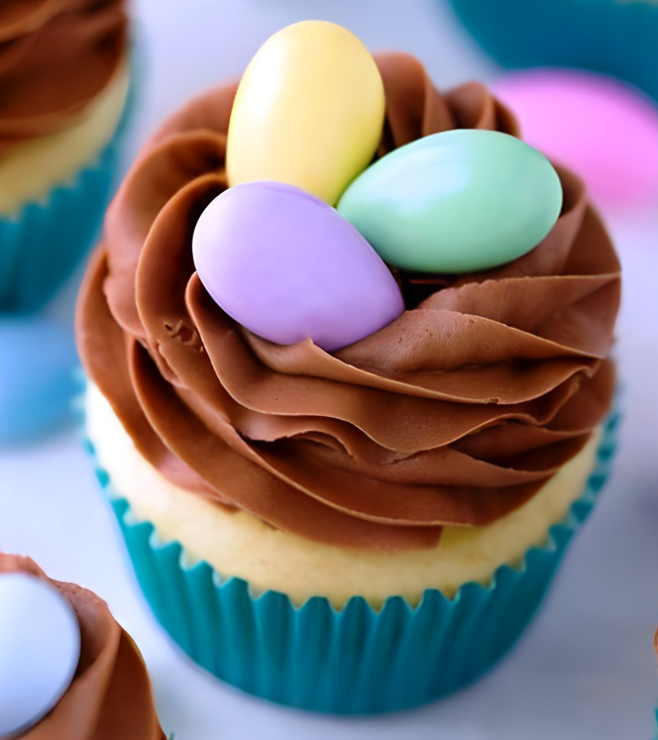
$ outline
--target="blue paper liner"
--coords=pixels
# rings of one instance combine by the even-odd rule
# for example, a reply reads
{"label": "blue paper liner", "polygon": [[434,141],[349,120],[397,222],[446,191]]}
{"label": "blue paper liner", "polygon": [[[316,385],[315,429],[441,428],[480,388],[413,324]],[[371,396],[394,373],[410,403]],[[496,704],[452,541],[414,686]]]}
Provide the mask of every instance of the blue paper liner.
{"label": "blue paper liner", "polygon": [[642,0],[547,0],[540,2],[520,0],[450,0],[457,14],[481,46],[499,62],[508,67],[557,66],[579,67],[618,76],[636,85],[658,100],[658,5]]}
{"label": "blue paper liner", "polygon": [[84,391],[85,379],[79,364],[72,326],[41,317],[0,317],[0,445],[23,442],[54,430],[68,422],[72,424],[78,420],[73,401]]}
{"label": "blue paper liner", "polygon": [[47,303],[57,290],[73,272],[83,256],[95,241],[117,177],[123,143],[134,113],[136,94],[136,65],[132,60],[129,86],[122,115],[113,136],[96,157],[77,172],[70,180],[55,187],[42,199],[24,204],[15,214],[6,217],[0,216],[0,313],[27,313],[36,311]]}
{"label": "blue paper liner", "polygon": [[[255,596],[246,581],[238,578],[223,579],[206,561],[189,564],[180,542],[161,542],[151,523],[137,520],[128,502],[113,490],[109,474],[96,463],[96,473],[120,525],[140,586],[157,619],[173,639],[194,661],[221,679],[245,691],[275,702],[309,710],[340,714],[365,714],[404,709],[430,702],[466,686],[492,668],[521,635],[542,600],[567,545],[589,513],[609,473],[616,444],[619,413],[609,416],[586,489],[563,522],[550,528],[545,546],[529,549],[520,567],[499,566],[489,587],[472,582],[462,586],[452,600],[437,590],[427,590],[416,608],[400,597],[390,597],[378,612],[361,597],[352,597],[342,610],[335,609],[325,597],[314,597],[298,608],[285,594],[269,591]],[[94,446],[87,441],[88,451],[94,456]]]}

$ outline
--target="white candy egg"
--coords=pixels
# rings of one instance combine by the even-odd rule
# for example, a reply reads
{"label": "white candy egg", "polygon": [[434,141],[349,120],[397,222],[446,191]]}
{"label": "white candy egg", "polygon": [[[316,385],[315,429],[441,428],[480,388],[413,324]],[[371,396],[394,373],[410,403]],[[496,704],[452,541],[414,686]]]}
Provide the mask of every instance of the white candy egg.
{"label": "white candy egg", "polygon": [[42,719],[58,702],[70,686],[79,661],[81,640],[79,624],[73,608],[60,592],[43,580],[23,573],[2,573],[0,577],[0,738],[12,737],[22,733]]}

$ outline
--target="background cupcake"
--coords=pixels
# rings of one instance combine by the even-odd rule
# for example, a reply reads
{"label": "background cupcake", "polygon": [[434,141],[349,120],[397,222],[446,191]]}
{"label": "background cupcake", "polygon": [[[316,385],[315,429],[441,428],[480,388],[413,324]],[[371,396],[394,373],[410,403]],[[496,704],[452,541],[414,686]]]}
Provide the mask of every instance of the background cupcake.
{"label": "background cupcake", "polygon": [[569,66],[595,70],[623,78],[658,99],[658,73],[655,62],[655,49],[658,36],[658,4],[653,0],[555,0],[551,2],[525,2],[521,0],[504,0],[494,3],[479,2],[479,0],[450,0],[457,14],[478,42],[499,62],[509,67],[542,66]]}
{"label": "background cupcake", "polygon": [[[606,476],[614,444],[616,416],[606,419],[612,404],[615,374],[608,358],[619,297],[619,265],[610,242],[577,177],[560,171],[564,203],[559,221],[535,249],[501,267],[464,276],[397,272],[408,310],[382,330],[330,355],[308,340],[288,347],[262,340],[220,310],[198,279],[192,259],[192,236],[202,211],[227,187],[224,153],[236,86],[231,84],[200,97],[169,120],[151,141],[125,181],[109,211],[102,244],[88,272],[78,308],[78,342],[93,387],[88,397],[88,431],[99,462],[99,476],[112,498],[142,586],[161,623],[200,665],[242,688],[283,703],[331,712],[369,712],[403,708],[428,701],[476,679],[510,647],[531,617],[572,534],[586,516]],[[377,59],[387,107],[378,156],[422,137],[460,127],[517,134],[514,117],[481,86],[473,83],[439,95],[415,59],[394,54]]]}
{"label": "background cupcake", "polygon": [[0,734],[4,737],[20,737],[26,740],[59,740],[65,737],[74,737],[83,740],[164,740],[164,734],[159,726],[146,667],[134,642],[112,617],[106,604],[94,594],[76,585],[50,580],[30,558],[0,553],[0,620],[3,627],[0,639],[0,694],[3,710],[0,714]]}
{"label": "background cupcake", "polygon": [[0,7],[0,352],[4,358],[0,370],[0,443],[22,441],[49,432],[71,418],[72,396],[81,390],[75,375],[77,360],[69,317],[34,315],[56,292],[92,245],[108,201],[119,163],[120,149],[132,105],[131,53],[125,0],[37,0],[33,2],[7,2]]}
{"label": "background cupcake", "polygon": [[123,0],[99,3],[94,0],[39,0],[35,2],[3,2],[0,15],[0,312],[32,311],[45,303],[69,274],[92,241],[108,199],[129,106],[130,55],[127,19]]}

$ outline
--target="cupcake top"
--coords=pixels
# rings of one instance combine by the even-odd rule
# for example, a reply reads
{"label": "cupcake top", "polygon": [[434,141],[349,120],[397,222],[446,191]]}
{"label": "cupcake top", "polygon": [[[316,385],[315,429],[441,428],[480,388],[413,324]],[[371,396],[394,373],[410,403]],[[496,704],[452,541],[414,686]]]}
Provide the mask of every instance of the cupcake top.
{"label": "cupcake top", "polygon": [[23,140],[57,131],[71,124],[94,98],[109,84],[124,58],[127,40],[127,20],[125,12],[125,0],[6,0],[0,4],[0,154]]}
{"label": "cupcake top", "polygon": [[[391,550],[434,547],[444,525],[487,525],[524,504],[566,462],[581,450],[610,407],[615,372],[608,358],[620,296],[620,266],[611,243],[577,176],[557,168],[564,201],[557,222],[536,248],[501,266],[459,274],[391,268],[404,300],[400,315],[382,328],[343,348],[327,351],[310,339],[287,345],[259,337],[217,305],[194,268],[192,241],[201,214],[228,186],[225,163],[229,126],[237,83],[214,89],[191,102],[166,122],[146,146],[124,182],[107,215],[103,240],[91,263],[78,306],[78,340],[87,373],[109,401],[140,452],[170,481],[223,505],[247,510],[272,526],[337,546]],[[374,57],[383,83],[386,113],[375,159],[422,137],[455,129],[482,129],[520,136],[514,116],[481,85],[473,82],[440,94],[417,59],[402,53]]]}
{"label": "cupcake top", "polygon": [[[52,710],[40,721],[20,736],[25,740],[58,740],[75,737],[80,740],[96,740],[101,737],[111,740],[163,740],[164,736],[156,715],[147,671],[139,651],[132,640],[113,618],[105,602],[92,593],[76,585],[50,580],[30,558],[0,553],[0,579],[7,574],[23,574],[37,579],[55,589],[56,594],[61,594],[72,609],[79,627],[79,659],[71,681]],[[2,624],[7,626],[6,614]],[[9,606],[3,603],[3,611]]]}

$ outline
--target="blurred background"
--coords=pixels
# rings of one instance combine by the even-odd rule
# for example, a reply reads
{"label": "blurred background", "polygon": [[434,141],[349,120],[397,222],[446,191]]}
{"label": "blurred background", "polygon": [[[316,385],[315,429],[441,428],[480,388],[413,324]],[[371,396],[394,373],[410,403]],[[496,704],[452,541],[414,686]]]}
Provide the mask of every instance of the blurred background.
{"label": "blurred background", "polygon": [[[563,72],[547,80],[529,72],[511,74],[496,58],[509,65],[571,64],[618,75],[656,95],[645,69],[651,62],[628,57],[641,52],[645,34],[658,50],[658,36],[651,36],[658,4],[612,0],[571,3],[590,8],[589,24],[563,0],[553,3],[413,0],[138,0],[133,3],[138,78],[137,112],[128,135],[124,170],[152,129],[194,93],[240,74],[265,38],[289,23],[312,18],[332,20],[352,30],[372,51],[405,50],[421,58],[440,90],[474,78],[494,85],[505,99],[518,104],[523,125],[538,140],[530,142],[561,158],[580,157],[620,253],[624,270],[624,298],[617,351],[624,385],[622,450],[612,481],[555,586],[546,607],[521,644],[501,668],[473,688],[436,705],[403,715],[358,721],[314,717],[260,703],[217,683],[188,662],[162,635],[136,588],[80,444],[74,414],[65,414],[68,423],[56,423],[54,411],[37,435],[6,433],[0,447],[0,549],[31,554],[52,577],[77,582],[100,593],[143,651],[152,675],[163,726],[181,740],[266,737],[273,738],[458,738],[462,740],[602,740],[649,736],[653,730],[653,706],[658,686],[652,640],[658,617],[658,470],[655,429],[658,418],[658,298],[654,283],[658,274],[658,115],[649,97],[616,81]],[[0,388],[24,380],[22,367],[38,362],[34,355],[18,359],[20,339],[35,321],[53,322],[36,329],[45,375],[69,378],[73,360],[70,325],[81,269],[37,317],[0,316]],[[652,7],[651,17],[633,15],[627,24],[605,8],[613,5]],[[54,391],[66,399],[79,385],[62,380]],[[611,35],[607,58],[593,53]],[[536,124],[550,115],[557,123],[547,131]],[[585,55],[585,33],[599,34]],[[0,397],[0,440],[9,417],[2,418],[3,402]],[[514,54],[514,38],[527,42]],[[553,7],[547,17],[540,5]]]}

